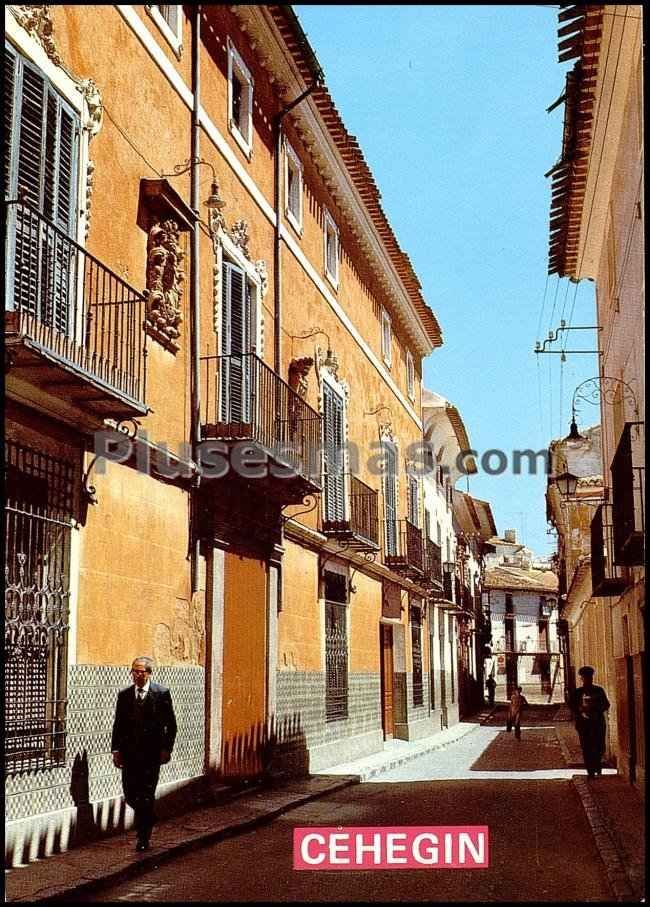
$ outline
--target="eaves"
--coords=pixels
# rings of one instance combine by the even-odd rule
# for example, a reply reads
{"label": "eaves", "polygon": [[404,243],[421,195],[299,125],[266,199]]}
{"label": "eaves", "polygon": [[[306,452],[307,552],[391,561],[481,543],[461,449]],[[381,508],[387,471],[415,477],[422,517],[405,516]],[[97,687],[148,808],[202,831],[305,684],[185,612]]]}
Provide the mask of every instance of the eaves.
{"label": "eaves", "polygon": [[[301,140],[311,155],[325,185],[347,217],[350,228],[361,248],[378,270],[377,276],[382,287],[391,301],[402,326],[418,355],[425,357],[444,342],[434,315],[430,312],[436,329],[434,339],[428,332],[417,308],[388,253],[366,206],[331,135],[324,124],[313,98],[309,98],[293,110],[292,115]],[[269,72],[271,81],[278,83],[279,94],[288,100],[304,91],[306,83],[268,7],[259,5],[237,5],[232,8],[243,30],[247,32],[262,66]],[[268,47],[269,32],[275,40],[275,48]]]}

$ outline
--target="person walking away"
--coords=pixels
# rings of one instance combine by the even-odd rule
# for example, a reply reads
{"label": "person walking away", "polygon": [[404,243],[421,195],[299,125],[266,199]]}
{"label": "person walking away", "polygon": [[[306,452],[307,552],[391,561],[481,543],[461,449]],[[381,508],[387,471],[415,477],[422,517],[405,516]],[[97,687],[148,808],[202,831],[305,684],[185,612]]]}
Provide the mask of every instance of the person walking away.
{"label": "person walking away", "polygon": [[595,669],[590,666],[584,666],[579,669],[578,673],[582,680],[582,686],[577,688],[573,691],[570,703],[588,775],[591,778],[602,775],[602,760],[605,748],[606,725],[605,712],[611,707],[604,689],[594,684],[593,679]]}
{"label": "person walking away", "polygon": [[122,782],[125,800],[134,811],[137,837],[136,851],[148,850],[152,830],[155,820],[155,793],[158,782],[161,765],[170,762],[177,731],[170,690],[152,681],[153,661],[148,655],[134,659],[131,670],[133,685],[121,690],[117,699],[111,746],[114,766],[122,770]]}
{"label": "person walking away", "polygon": [[507,721],[507,731],[509,732],[514,726],[514,734],[517,740],[521,739],[521,718],[523,707],[529,705],[522,692],[522,687],[518,686],[511,696]]}
{"label": "person walking away", "polygon": [[488,706],[494,706],[495,702],[495,697],[496,681],[492,675],[489,675],[486,681],[486,685],[488,692]]}

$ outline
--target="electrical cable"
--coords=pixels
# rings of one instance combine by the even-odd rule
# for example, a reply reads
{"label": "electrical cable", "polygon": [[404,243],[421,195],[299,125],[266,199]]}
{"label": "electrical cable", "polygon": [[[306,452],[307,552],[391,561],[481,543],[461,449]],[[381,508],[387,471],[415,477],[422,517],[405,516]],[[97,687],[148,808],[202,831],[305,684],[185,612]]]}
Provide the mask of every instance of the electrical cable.
{"label": "electrical cable", "polygon": [[539,316],[536,334],[536,340],[540,340],[540,332],[546,300],[550,276],[547,272],[545,286],[541,308]]}

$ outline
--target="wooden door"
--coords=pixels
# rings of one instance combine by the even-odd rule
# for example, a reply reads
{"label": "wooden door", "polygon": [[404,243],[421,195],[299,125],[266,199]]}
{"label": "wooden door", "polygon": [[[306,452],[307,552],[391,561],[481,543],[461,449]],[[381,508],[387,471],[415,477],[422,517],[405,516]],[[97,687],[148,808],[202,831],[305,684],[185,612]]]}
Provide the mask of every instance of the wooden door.
{"label": "wooden door", "polygon": [[393,627],[385,624],[380,624],[381,661],[381,686],[382,720],[384,739],[392,738],[394,733],[394,725],[393,704],[394,700],[393,661]]}

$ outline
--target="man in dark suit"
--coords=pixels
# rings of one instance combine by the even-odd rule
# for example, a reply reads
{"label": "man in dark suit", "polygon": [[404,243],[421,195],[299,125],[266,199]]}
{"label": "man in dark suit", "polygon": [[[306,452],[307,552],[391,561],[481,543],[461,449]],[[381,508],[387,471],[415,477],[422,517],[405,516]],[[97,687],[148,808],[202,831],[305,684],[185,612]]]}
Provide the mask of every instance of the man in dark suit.
{"label": "man in dark suit", "polygon": [[134,681],[133,685],[121,690],[118,696],[112,734],[111,746],[114,765],[122,770],[122,779],[125,801],[134,809],[137,838],[136,850],[143,851],[147,849],[155,819],[154,809],[156,788],[159,778],[160,766],[170,761],[176,735],[177,727],[170,693],[168,689],[152,681],[153,660],[145,655],[134,660],[131,672]]}
{"label": "man in dark suit", "polygon": [[589,779],[602,775],[602,760],[605,749],[606,735],[605,712],[611,707],[604,689],[593,683],[594,667],[584,666],[577,671],[582,680],[582,686],[575,689],[572,694],[570,704],[579,738],[585,765]]}

